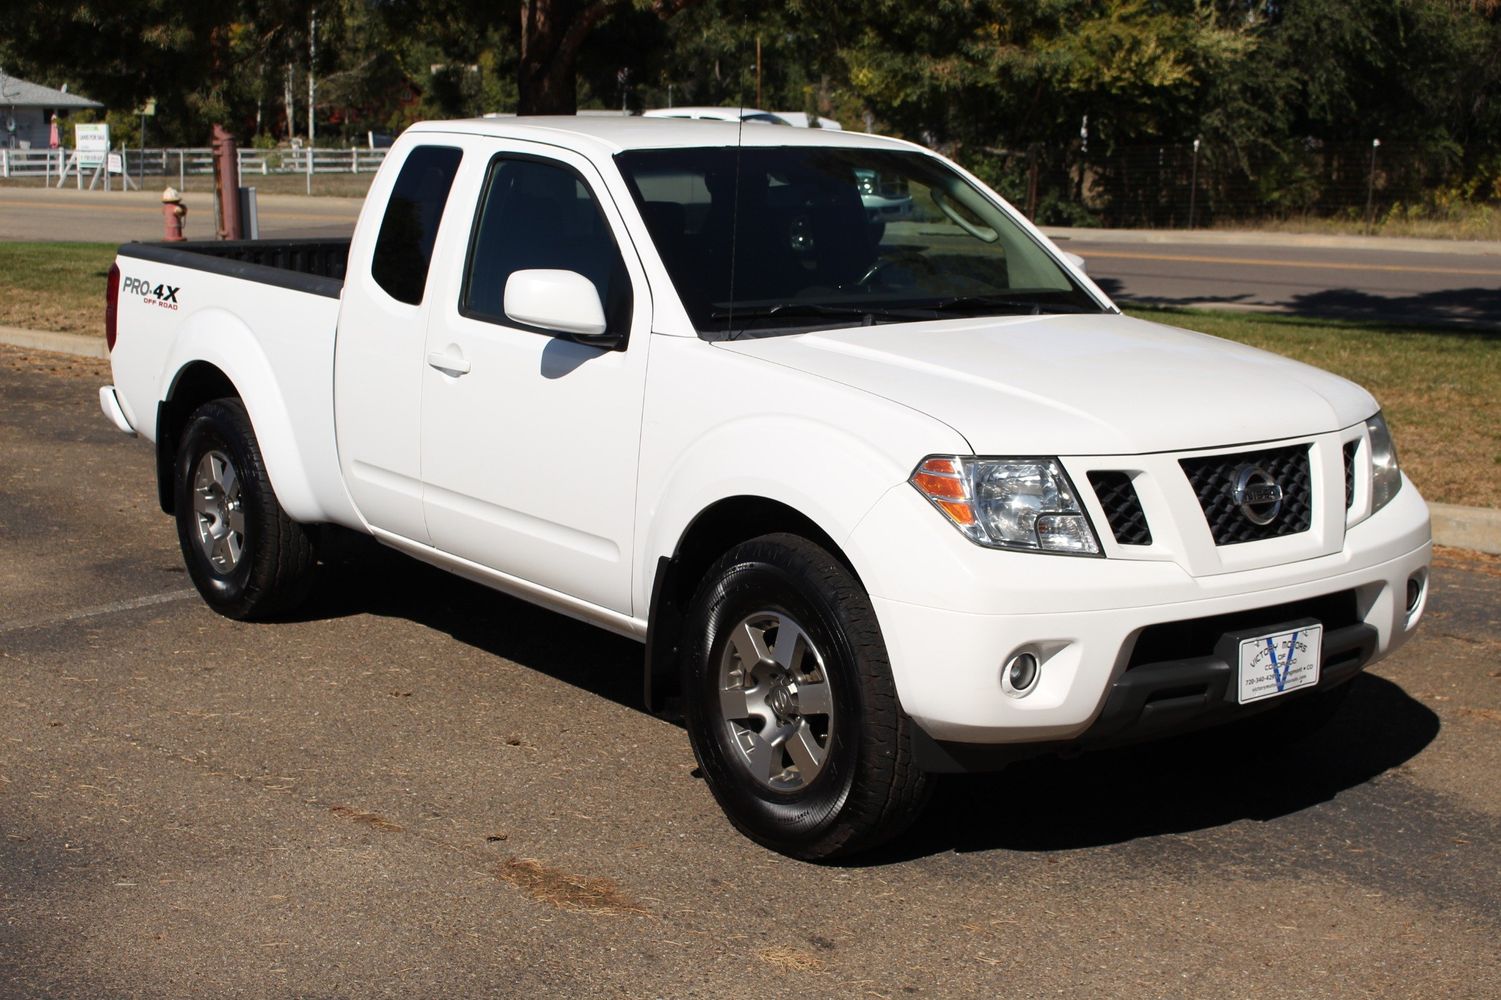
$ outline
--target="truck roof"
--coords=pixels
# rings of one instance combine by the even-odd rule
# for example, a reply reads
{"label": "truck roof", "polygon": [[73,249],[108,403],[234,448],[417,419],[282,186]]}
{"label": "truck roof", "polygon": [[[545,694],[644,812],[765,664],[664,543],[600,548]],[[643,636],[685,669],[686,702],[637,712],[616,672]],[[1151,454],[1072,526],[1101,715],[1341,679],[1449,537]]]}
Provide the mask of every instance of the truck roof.
{"label": "truck roof", "polygon": [[415,133],[461,133],[527,140],[577,148],[592,144],[598,151],[610,154],[636,149],[755,146],[807,146],[859,148],[922,149],[918,146],[895,138],[846,131],[750,126],[716,120],[628,117],[560,116],[521,116],[513,117],[419,122],[408,130]]}

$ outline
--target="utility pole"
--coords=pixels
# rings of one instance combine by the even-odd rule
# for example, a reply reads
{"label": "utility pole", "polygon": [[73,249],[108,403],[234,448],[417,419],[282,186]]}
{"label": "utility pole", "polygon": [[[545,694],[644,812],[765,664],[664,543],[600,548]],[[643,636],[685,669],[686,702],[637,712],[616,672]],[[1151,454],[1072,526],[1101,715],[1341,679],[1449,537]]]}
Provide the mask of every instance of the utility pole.
{"label": "utility pole", "polygon": [[292,63],[287,63],[285,67],[284,86],[283,90],[284,110],[287,131],[285,136],[289,142],[295,134],[294,69]]}
{"label": "utility pole", "polygon": [[755,104],[758,109],[762,109],[762,52],[761,37],[758,33],[756,37],[756,56],[755,73],[756,99]]}
{"label": "utility pole", "polygon": [[1200,138],[1195,138],[1192,145],[1193,155],[1192,154],[1191,174],[1190,195],[1187,226],[1191,229],[1194,227],[1197,189],[1197,160],[1201,142]]}
{"label": "utility pole", "polygon": [[315,142],[315,83],[316,61],[316,29],[317,25],[316,8],[310,11],[309,28],[309,62],[308,85],[308,144],[310,151]]}

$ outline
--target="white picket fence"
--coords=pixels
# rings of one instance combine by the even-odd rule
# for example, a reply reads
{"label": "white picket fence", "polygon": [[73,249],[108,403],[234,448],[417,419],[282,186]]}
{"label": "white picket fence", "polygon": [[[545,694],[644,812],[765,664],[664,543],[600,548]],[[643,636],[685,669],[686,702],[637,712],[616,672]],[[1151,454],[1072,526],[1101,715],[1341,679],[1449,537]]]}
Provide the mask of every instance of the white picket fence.
{"label": "white picket fence", "polygon": [[[324,148],[308,149],[238,149],[242,179],[257,174],[324,174],[341,173],[360,174],[374,171],[385,158],[387,150],[354,147],[345,149]],[[177,177],[181,183],[187,176],[212,174],[213,168],[212,150],[206,147],[194,148],[166,148],[122,149],[124,172],[131,176]],[[0,148],[0,178],[26,177],[59,178],[67,163],[71,151],[65,149],[45,150]]]}

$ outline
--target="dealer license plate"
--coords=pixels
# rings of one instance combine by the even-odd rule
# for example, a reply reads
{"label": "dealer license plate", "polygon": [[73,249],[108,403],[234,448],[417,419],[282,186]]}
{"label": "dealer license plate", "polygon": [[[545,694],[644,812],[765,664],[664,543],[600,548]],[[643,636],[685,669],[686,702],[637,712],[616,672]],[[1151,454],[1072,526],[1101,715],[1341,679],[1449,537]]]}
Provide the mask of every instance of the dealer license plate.
{"label": "dealer license plate", "polygon": [[1244,704],[1277,696],[1296,689],[1317,684],[1320,670],[1322,625],[1308,625],[1301,628],[1241,641],[1240,647],[1239,682],[1239,703]]}

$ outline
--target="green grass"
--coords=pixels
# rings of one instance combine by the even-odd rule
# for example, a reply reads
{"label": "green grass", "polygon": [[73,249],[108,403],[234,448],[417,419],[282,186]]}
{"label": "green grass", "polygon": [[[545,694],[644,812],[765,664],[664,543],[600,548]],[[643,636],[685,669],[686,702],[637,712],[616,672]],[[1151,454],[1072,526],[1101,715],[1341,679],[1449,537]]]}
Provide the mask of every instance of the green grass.
{"label": "green grass", "polygon": [[38,330],[102,335],[106,276],[117,247],[114,243],[0,243],[0,324]]}
{"label": "green grass", "polygon": [[1319,321],[1212,311],[1131,309],[1133,315],[1210,334],[1279,353],[1344,376],[1365,387],[1378,399],[1392,428],[1403,467],[1430,501],[1501,508],[1501,335],[1492,332]]}

